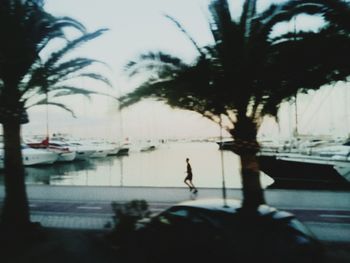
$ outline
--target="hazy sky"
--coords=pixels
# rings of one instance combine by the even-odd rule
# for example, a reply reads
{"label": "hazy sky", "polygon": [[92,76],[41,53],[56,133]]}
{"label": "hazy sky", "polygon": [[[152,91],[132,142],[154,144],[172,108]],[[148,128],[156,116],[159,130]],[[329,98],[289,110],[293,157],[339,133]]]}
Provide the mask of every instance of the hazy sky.
{"label": "hazy sky", "polygon": [[[91,31],[101,28],[106,28],[110,30],[99,38],[94,40],[75,52],[75,54],[98,59],[107,63],[112,68],[104,73],[111,79],[115,87],[114,94],[124,93],[132,89],[132,83],[126,79],[123,73],[123,67],[127,61],[134,58],[142,52],[152,50],[161,50],[166,51],[190,61],[196,54],[194,48],[183,35],[163,14],[168,14],[176,18],[188,31],[201,46],[212,41],[205,16],[208,0],[46,0],[46,9],[53,14],[60,16],[66,15],[74,18],[81,22]],[[49,122],[50,132],[63,132],[81,136],[91,136],[118,139],[122,132],[124,137],[136,138],[145,137],[198,137],[219,135],[219,127],[195,113],[171,109],[160,103],[146,101],[125,110],[121,117],[119,113],[115,101],[101,97],[94,97],[91,101],[81,98],[66,98],[67,102],[74,107],[77,118],[72,118],[70,114],[62,110],[49,107]],[[30,123],[24,126],[24,134],[30,134],[45,133],[45,107],[38,107],[29,110]],[[264,134],[277,135],[278,129],[274,122],[268,121],[261,127]],[[316,28],[320,20],[302,17],[298,21],[298,25]],[[234,16],[240,13],[242,1],[233,0],[230,7]],[[289,132],[293,120],[285,117],[281,122],[282,132]],[[258,10],[266,8],[272,1],[265,0],[259,0]],[[320,126],[320,120],[317,125],[319,131],[330,129],[329,123]],[[286,105],[283,111],[285,116],[292,116],[291,110]],[[305,107],[309,99],[302,98],[300,104],[301,108]],[[290,25],[282,25],[277,30],[286,30]],[[81,85],[97,85],[86,81]]]}

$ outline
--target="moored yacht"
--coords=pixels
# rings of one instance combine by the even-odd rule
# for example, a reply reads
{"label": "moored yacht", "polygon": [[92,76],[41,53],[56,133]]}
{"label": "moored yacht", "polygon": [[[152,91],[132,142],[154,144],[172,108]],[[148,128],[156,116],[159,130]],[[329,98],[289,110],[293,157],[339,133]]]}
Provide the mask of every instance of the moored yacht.
{"label": "moored yacht", "polygon": [[152,140],[147,140],[140,143],[140,150],[141,152],[145,152],[152,151],[157,149],[157,143]]}
{"label": "moored yacht", "polygon": [[303,148],[299,151],[290,152],[286,151],[276,152],[261,151],[258,155],[261,170],[269,176],[273,178],[276,182],[271,187],[291,188],[295,187],[299,188],[350,188],[350,144],[346,143],[341,145],[337,145],[333,143],[324,143],[316,145],[315,147]]}
{"label": "moored yacht", "polygon": [[129,151],[129,147],[128,144],[111,143],[109,144],[112,146],[112,150],[107,154],[110,156],[119,156],[128,155]]}
{"label": "moored yacht", "polygon": [[118,149],[117,153],[115,154],[118,156],[124,156],[129,154],[129,146],[125,144],[126,145],[121,145]]}
{"label": "moored yacht", "polygon": [[[51,164],[58,160],[58,154],[48,151],[44,149],[35,149],[31,148],[26,145],[25,146],[23,143],[21,152],[22,150],[23,165],[28,166],[38,165]],[[1,145],[0,152],[0,168],[3,169],[4,167],[4,153],[3,148]]]}
{"label": "moored yacht", "polygon": [[234,141],[232,139],[228,139],[228,140],[219,141],[215,142],[218,144],[220,150],[232,150],[233,144]]}
{"label": "moored yacht", "polygon": [[69,162],[75,160],[76,156],[76,151],[68,144],[64,142],[56,141],[50,141],[47,149],[50,151],[57,153],[59,157],[58,156],[57,162]]}
{"label": "moored yacht", "polygon": [[57,162],[67,162],[72,161],[75,159],[76,155],[76,151],[70,148],[70,147],[67,143],[59,141],[52,141],[47,138],[42,141],[43,142],[36,143],[30,142],[32,143],[27,143],[28,146],[35,149],[45,149],[52,152],[57,154],[58,156]]}
{"label": "moored yacht", "polygon": [[88,141],[85,141],[86,145],[88,145],[93,148],[94,152],[94,153],[91,154],[90,158],[103,158],[107,157],[107,155],[113,152],[114,148],[113,146],[109,145],[108,145],[103,141],[92,140]]}
{"label": "moored yacht", "polygon": [[70,147],[76,151],[76,160],[88,160],[91,156],[93,154],[97,151],[96,150],[94,147],[87,145],[86,146],[83,142],[77,141],[68,141],[67,143]]}

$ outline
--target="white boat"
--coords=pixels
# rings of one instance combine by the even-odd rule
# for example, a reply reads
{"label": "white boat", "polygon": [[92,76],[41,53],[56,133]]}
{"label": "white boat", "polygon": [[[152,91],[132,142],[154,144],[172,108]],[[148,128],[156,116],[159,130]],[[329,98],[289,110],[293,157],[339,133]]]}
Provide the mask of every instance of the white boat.
{"label": "white boat", "polygon": [[[58,160],[59,155],[55,153],[44,149],[35,149],[31,148],[26,145],[22,145],[22,151],[23,165],[25,166],[42,165],[47,164],[51,164]],[[0,153],[0,168],[3,169],[4,167],[4,151],[1,146]]]}
{"label": "white boat", "polygon": [[76,151],[76,160],[88,160],[96,151],[96,149],[92,146],[86,145],[82,142],[78,141],[68,141],[67,143],[70,147]]}
{"label": "white boat", "polygon": [[58,141],[50,141],[47,150],[54,152],[58,154],[58,157],[57,162],[66,162],[73,161],[76,157],[76,151],[72,149],[72,147],[68,144],[64,142]]}
{"label": "white boat", "polygon": [[[58,134],[54,134],[50,140],[46,138],[40,143],[42,144],[50,149],[69,149],[69,151],[74,152],[75,152],[75,158],[71,160],[86,160],[90,158],[90,157],[95,151],[94,147],[90,145],[88,145],[81,140],[70,139],[68,135]],[[61,156],[63,160],[61,161],[70,161],[70,160],[74,154],[69,154],[63,153],[65,154],[61,154]]]}
{"label": "white boat", "polygon": [[156,149],[156,146],[154,145],[149,145],[141,147],[140,151],[143,152],[151,151]]}
{"label": "white boat", "polygon": [[107,155],[111,153],[114,149],[112,146],[108,145],[104,142],[100,141],[86,141],[85,143],[94,149],[95,152],[91,154],[90,158],[103,158],[107,157]]}
{"label": "white boat", "polygon": [[39,149],[44,149],[48,151],[50,151],[57,154],[58,156],[57,162],[65,162],[72,161],[75,159],[76,155],[76,151],[70,148],[70,147],[67,143],[59,141],[52,141],[47,138],[41,142],[37,143],[38,142],[28,142],[27,145],[32,148]]}
{"label": "white boat", "polygon": [[96,146],[95,151],[90,157],[91,158],[103,158],[107,156],[111,151],[112,150],[101,147],[97,147]]}
{"label": "white boat", "polygon": [[119,147],[117,152],[116,154],[117,156],[121,156],[128,155],[129,153],[129,149],[130,149],[128,145],[123,145]]}
{"label": "white boat", "polygon": [[153,151],[153,150],[157,149],[157,147],[156,143],[151,140],[148,140],[144,142],[141,142],[140,147],[140,151],[143,152]]}
{"label": "white boat", "polygon": [[110,143],[113,149],[111,151],[108,155],[113,156],[119,156],[128,155],[129,151],[129,145],[125,143],[126,144]]}
{"label": "white boat", "polygon": [[325,157],[335,158],[345,160],[350,160],[350,147],[349,143],[346,143],[342,145],[328,145],[316,147],[311,147],[308,153],[309,155],[313,155]]}
{"label": "white boat", "polygon": [[119,148],[119,146],[115,143],[106,143],[105,145],[107,146],[105,147],[110,149],[107,155],[110,156],[112,156],[117,155]]}

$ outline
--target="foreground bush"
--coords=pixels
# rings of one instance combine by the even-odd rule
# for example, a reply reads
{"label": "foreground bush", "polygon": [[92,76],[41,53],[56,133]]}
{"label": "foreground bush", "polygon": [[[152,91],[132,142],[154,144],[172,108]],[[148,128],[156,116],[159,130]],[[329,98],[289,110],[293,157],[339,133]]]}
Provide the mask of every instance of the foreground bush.
{"label": "foreground bush", "polygon": [[112,231],[108,236],[110,240],[115,246],[120,247],[127,239],[130,234],[135,230],[136,222],[143,218],[149,217],[151,213],[150,212],[148,203],[144,200],[133,200],[126,203],[122,203],[112,202],[111,204],[114,214],[113,219],[114,223],[114,227]]}

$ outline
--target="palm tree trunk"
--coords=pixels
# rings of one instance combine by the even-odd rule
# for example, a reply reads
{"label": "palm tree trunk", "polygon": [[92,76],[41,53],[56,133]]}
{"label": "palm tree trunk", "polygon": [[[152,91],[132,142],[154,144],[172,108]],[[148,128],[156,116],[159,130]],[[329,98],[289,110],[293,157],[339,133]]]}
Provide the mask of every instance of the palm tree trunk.
{"label": "palm tree trunk", "polygon": [[265,200],[263,190],[261,186],[260,179],[260,173],[258,160],[256,154],[259,150],[259,145],[256,138],[257,136],[257,126],[253,120],[245,116],[240,115],[237,119],[237,121],[235,124],[235,128],[231,130],[231,134],[234,140],[233,152],[239,155],[241,164],[241,175],[243,196],[243,200],[242,209],[246,211],[256,211],[259,205],[265,204]]}
{"label": "palm tree trunk", "polygon": [[5,196],[2,213],[1,223],[5,226],[14,227],[18,229],[26,228],[30,223],[30,218],[27,195],[25,185],[25,175],[22,160],[20,133],[20,121],[7,121],[3,123],[4,143],[4,149],[5,157],[4,161],[5,175]]}
{"label": "palm tree trunk", "polygon": [[265,200],[263,190],[260,183],[260,173],[259,166],[257,158],[255,154],[240,154],[241,168],[241,175],[243,195],[243,203],[242,208],[248,211],[256,210],[260,204],[265,204]]}

